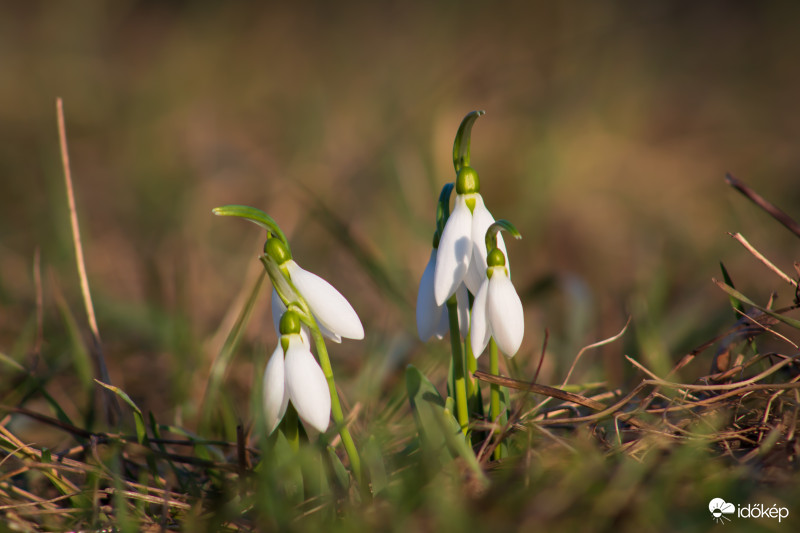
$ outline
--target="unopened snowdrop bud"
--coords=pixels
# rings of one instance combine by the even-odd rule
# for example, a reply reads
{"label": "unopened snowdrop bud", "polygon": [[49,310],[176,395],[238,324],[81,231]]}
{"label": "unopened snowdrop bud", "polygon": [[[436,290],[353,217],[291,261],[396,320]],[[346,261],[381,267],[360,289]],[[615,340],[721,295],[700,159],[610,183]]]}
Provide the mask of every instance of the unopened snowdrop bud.
{"label": "unopened snowdrop bud", "polygon": [[492,336],[495,340],[500,351],[510,357],[516,354],[521,344],[524,334],[524,317],[521,301],[509,277],[504,253],[497,247],[489,255],[486,276],[474,300],[472,311],[472,326],[470,338],[475,358],[482,354]]}

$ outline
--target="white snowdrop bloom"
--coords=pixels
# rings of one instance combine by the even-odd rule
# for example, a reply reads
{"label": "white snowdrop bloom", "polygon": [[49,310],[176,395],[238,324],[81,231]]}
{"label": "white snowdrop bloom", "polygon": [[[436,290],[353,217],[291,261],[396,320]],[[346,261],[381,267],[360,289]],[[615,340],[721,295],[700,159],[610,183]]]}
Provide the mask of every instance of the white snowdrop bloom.
{"label": "white snowdrop bloom", "polygon": [[[294,286],[307,303],[323,335],[338,343],[344,337],[358,340],[364,338],[364,330],[357,313],[343,295],[324,279],[299,267],[295,261],[289,259],[280,266],[285,267]],[[273,287],[272,296],[272,317],[278,331],[277,325],[286,307]]]}
{"label": "white snowdrop bloom", "polygon": [[[419,287],[416,308],[416,318],[419,337],[424,342],[434,336],[438,339],[442,339],[449,331],[449,322],[446,304],[437,304],[434,293],[434,274],[436,269],[437,249],[433,248],[430,257],[422,276]],[[456,291],[460,332],[462,338],[466,338],[469,330],[469,320],[468,297],[466,286],[462,282]]]}
{"label": "white snowdrop bloom", "polygon": [[[263,393],[264,409],[267,427],[270,433],[276,428],[283,417],[290,400],[302,420],[320,432],[324,432],[328,428],[331,411],[331,401],[330,392],[325,375],[311,352],[308,342],[297,332],[282,334],[278,345],[266,367],[263,383]],[[299,318],[295,316],[291,318],[294,322],[291,329],[299,331]]]}
{"label": "white snowdrop bloom", "polygon": [[[458,191],[453,210],[446,222],[439,244],[434,279],[434,292],[436,304],[443,305],[455,292],[463,281],[471,293],[476,295],[486,271],[486,253],[485,234],[494,219],[486,207],[477,187],[477,173],[471,167],[464,167],[459,173],[456,186]],[[498,235],[498,247],[505,253],[506,249],[502,237]]]}
{"label": "white snowdrop bloom", "polygon": [[474,356],[479,357],[485,349],[491,336],[494,338],[500,351],[510,357],[516,354],[521,344],[524,334],[524,319],[522,303],[508,275],[508,271],[504,264],[496,264],[494,250],[490,259],[486,276],[474,300],[472,311],[472,327],[470,333],[470,338]]}

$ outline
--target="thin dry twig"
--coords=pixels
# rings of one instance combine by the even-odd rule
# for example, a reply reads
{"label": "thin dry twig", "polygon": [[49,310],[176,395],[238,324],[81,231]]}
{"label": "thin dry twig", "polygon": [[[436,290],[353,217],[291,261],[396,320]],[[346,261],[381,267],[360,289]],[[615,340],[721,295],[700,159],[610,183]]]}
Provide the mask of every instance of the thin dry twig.
{"label": "thin dry twig", "polygon": [[727,173],[725,179],[727,184],[735,188],[754,203],[765,211],[800,238],[800,225],[794,219],[771,203],[762,197],[751,188],[729,173]]}
{"label": "thin dry twig", "polygon": [[[79,225],[73,188],[67,141],[62,99],[60,97],[56,99],[58,128],[61,156],[64,174],[69,211],[71,228],[82,295],[92,338],[92,352],[100,380],[105,383],[111,384],[102,349],[101,342],[86,271]],[[102,395],[104,408],[107,420],[110,425],[114,425],[119,418],[121,410],[116,398],[111,391],[105,391]]]}
{"label": "thin dry twig", "polygon": [[744,236],[739,233],[731,233],[727,233],[738,242],[746,249],[757,259],[780,277],[781,279],[797,288],[798,286],[798,282],[787,275],[771,262],[748,242]]}

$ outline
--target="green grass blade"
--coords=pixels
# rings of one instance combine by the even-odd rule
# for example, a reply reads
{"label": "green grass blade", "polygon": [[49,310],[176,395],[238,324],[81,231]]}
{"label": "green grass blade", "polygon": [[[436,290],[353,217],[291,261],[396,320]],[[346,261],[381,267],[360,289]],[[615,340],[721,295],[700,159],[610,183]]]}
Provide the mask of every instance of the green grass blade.
{"label": "green grass blade", "polygon": [[104,383],[96,379],[94,381],[98,384],[114,393],[128,405],[133,411],[136,430],[137,441],[141,444],[144,444],[147,439],[146,427],[142,411],[124,391],[118,387]]}

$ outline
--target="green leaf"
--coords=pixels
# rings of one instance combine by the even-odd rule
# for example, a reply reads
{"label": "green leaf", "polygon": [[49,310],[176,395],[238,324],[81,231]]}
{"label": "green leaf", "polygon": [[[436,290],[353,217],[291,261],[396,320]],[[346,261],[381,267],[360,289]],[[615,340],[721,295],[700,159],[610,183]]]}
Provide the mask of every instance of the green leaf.
{"label": "green leaf", "polygon": [[95,379],[96,383],[113,392],[129,406],[133,410],[136,429],[137,440],[139,444],[144,444],[147,439],[146,428],[144,418],[141,410],[125,392],[119,388],[113,385],[107,384]]}
{"label": "green leaf", "polygon": [[337,483],[346,490],[350,487],[350,475],[335,452],[334,448],[330,446],[326,446],[327,452],[331,462],[333,472],[336,478]]}
{"label": "green leaf", "polygon": [[[737,321],[741,316],[745,314],[745,310],[741,302],[732,296],[729,295],[730,302],[736,313],[736,317]],[[720,266],[725,284],[726,284],[732,288],[735,288],[735,286],[731,279],[727,270],[723,263],[720,260]]]}
{"label": "green leaf", "polygon": [[471,130],[474,123],[477,119],[485,113],[485,111],[479,110],[471,112],[465,116],[460,125],[455,138],[453,149],[453,161],[456,173],[460,171],[462,167],[469,166],[470,160],[470,144]]}
{"label": "green leaf", "polygon": [[2,362],[18,371],[24,372],[27,370],[15,360],[6,354],[0,351],[0,362]]}
{"label": "green leaf", "polygon": [[431,382],[413,365],[409,365],[406,370],[406,384],[413,415],[418,428],[422,445],[443,458],[462,457],[470,468],[477,474],[480,479],[486,480],[485,476],[472,449],[466,442],[458,424],[451,411],[445,408],[446,403]]}
{"label": "green leaf", "polygon": [[374,435],[370,435],[369,439],[365,443],[362,450],[362,456],[369,472],[369,477],[373,494],[378,494],[388,486],[389,480],[382,451]]}
{"label": "green leaf", "polygon": [[787,317],[783,314],[777,313],[771,310],[756,304],[741,293],[725,283],[724,283],[715,279],[711,280],[730,296],[743,303],[751,306],[781,321],[790,326],[800,330],[800,321]]}
{"label": "green leaf", "polygon": [[222,216],[232,216],[246,219],[264,228],[278,238],[289,248],[288,240],[276,222],[268,215],[259,209],[247,206],[237,205],[225,205],[227,206],[215,207],[212,211],[215,215]]}
{"label": "green leaf", "polygon": [[485,236],[485,241],[487,248],[487,253],[488,253],[497,248],[497,234],[502,230],[504,230],[511,234],[516,239],[521,239],[521,234],[512,223],[504,219],[500,219],[491,224],[487,229]]}

